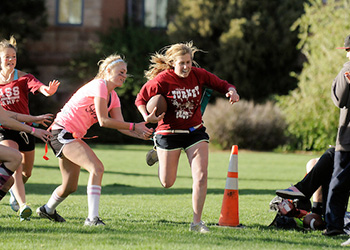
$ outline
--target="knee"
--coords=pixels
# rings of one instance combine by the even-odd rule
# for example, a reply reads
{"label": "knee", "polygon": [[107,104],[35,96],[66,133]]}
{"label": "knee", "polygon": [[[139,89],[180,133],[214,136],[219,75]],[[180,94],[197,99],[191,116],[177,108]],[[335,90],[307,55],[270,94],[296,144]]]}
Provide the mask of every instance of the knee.
{"label": "knee", "polygon": [[13,155],[12,159],[13,165],[15,165],[17,170],[18,166],[19,167],[22,162],[22,156],[20,152],[18,151],[19,152],[15,152]]}
{"label": "knee", "polygon": [[96,176],[102,176],[104,172],[104,167],[102,163],[100,162],[99,164],[95,164],[91,169],[92,169],[90,173],[91,174],[95,175]]}
{"label": "knee", "polygon": [[173,184],[165,182],[161,182],[161,185],[165,188],[169,188],[173,186]]}
{"label": "knee", "polygon": [[208,175],[206,170],[205,172],[203,172],[199,175],[194,178],[194,182],[196,183],[200,186],[206,186],[207,184],[207,179]]}
{"label": "knee", "polygon": [[172,180],[162,179],[161,178],[159,179],[161,184],[164,188],[169,188],[173,186],[175,182],[175,180]]}
{"label": "knee", "polygon": [[315,158],[310,160],[309,160],[306,166],[306,170],[308,174],[309,173],[315,165],[319,159],[320,158]]}
{"label": "knee", "polygon": [[32,173],[32,171],[23,171],[22,174],[23,177],[27,179],[29,179],[31,177]]}

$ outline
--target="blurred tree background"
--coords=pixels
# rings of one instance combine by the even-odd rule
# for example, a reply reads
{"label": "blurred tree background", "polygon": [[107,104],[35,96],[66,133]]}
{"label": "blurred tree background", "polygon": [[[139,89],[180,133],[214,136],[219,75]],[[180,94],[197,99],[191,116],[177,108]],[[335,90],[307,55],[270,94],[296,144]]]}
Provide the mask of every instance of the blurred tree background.
{"label": "blurred tree background", "polygon": [[241,97],[247,100],[264,101],[274,94],[286,94],[297,86],[297,80],[289,74],[291,71],[300,72],[302,66],[300,62],[301,54],[296,47],[299,40],[297,30],[291,31],[290,27],[301,15],[304,11],[303,6],[304,1],[299,0],[269,1],[252,0],[248,1],[234,0],[200,0],[194,1],[180,0],[178,10],[174,20],[168,27],[168,33],[172,42],[186,41],[190,39],[200,48],[209,52],[196,55],[196,60],[205,68],[213,72],[222,78],[237,85]]}
{"label": "blurred tree background", "polygon": [[32,71],[36,67],[29,62],[27,52],[23,49],[26,43],[29,38],[34,39],[41,39],[41,33],[47,25],[47,15],[45,5],[45,0],[18,0],[14,1],[8,0],[2,0],[0,3],[0,39],[9,39],[12,34],[16,39],[19,44],[18,49],[18,54],[21,60],[18,60],[18,67],[24,70],[31,69]]}
{"label": "blurred tree background", "polygon": [[347,1],[328,0],[326,5],[322,1],[314,0],[311,6],[305,5],[305,14],[294,24],[293,29],[298,28],[300,41],[298,46],[307,59],[303,66],[303,70],[301,74],[296,74],[299,83],[298,88],[290,92],[289,95],[277,98],[289,125],[287,130],[290,140],[286,145],[287,149],[312,150],[324,150],[330,145],[334,145],[338,126],[339,110],[333,103],[331,99],[331,87],[333,80],[341,69],[343,64],[347,61],[345,50],[337,50],[336,47],[342,47],[346,36],[350,33],[349,14],[350,3]]}
{"label": "blurred tree background", "polygon": [[[348,34],[349,0],[251,0],[247,1],[237,0],[169,0],[168,15],[170,21],[167,30],[150,29],[131,22],[126,18],[126,27],[109,29],[108,32],[99,34],[101,40],[93,45],[94,51],[85,51],[73,56],[67,68],[72,83],[77,88],[94,77],[98,69],[97,62],[112,53],[116,53],[124,55],[128,64],[128,73],[132,75],[126,82],[124,87],[117,90],[122,102],[123,113],[126,121],[142,121],[133,101],[138,91],[146,81],[143,76],[144,70],[148,69],[150,55],[165,46],[175,42],[193,41],[195,45],[204,51],[196,53],[195,60],[204,68],[235,85],[243,101],[233,112],[240,122],[214,115],[209,119],[217,119],[213,126],[224,126],[237,135],[230,135],[224,142],[222,137],[216,139],[215,131],[210,137],[223,148],[228,147],[237,139],[244,148],[270,150],[277,147],[289,150],[324,150],[328,145],[334,143],[337,129],[338,110],[333,104],[330,97],[331,82],[346,60],[344,52],[333,49],[342,45],[344,38]],[[1,37],[8,38],[10,34],[14,34],[21,45],[29,35],[39,38],[40,30],[45,27],[44,0],[27,0],[9,1],[0,2]],[[100,136],[98,142],[113,143],[141,143],[110,130],[93,127],[89,133]],[[25,52],[20,52],[19,68],[28,68],[23,63],[30,65],[28,61],[24,60]],[[270,147],[266,148],[263,142],[253,143],[261,138],[270,137]],[[215,102],[218,96],[213,95],[211,113],[218,109]],[[31,73],[35,73],[35,67],[29,68]],[[26,12],[29,8],[31,11],[30,18]],[[209,133],[216,129],[208,127]],[[262,111],[252,112],[255,108]]]}

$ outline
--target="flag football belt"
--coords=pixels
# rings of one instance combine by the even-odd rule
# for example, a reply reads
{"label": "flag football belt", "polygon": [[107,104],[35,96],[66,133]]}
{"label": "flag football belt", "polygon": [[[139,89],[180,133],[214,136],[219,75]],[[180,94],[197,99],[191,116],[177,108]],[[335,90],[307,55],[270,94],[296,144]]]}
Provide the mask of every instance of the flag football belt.
{"label": "flag football belt", "polygon": [[192,127],[186,130],[164,130],[156,131],[155,134],[170,134],[183,133],[187,133],[187,134],[192,132],[199,128],[200,128],[204,125],[200,124],[199,125]]}

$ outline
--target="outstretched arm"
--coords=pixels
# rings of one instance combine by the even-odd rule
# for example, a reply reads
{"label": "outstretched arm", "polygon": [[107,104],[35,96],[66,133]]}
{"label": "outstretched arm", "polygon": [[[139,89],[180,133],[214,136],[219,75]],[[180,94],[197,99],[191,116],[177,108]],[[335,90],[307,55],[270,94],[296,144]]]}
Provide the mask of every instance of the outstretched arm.
{"label": "outstretched arm", "polygon": [[107,100],[99,97],[95,97],[94,100],[96,113],[99,124],[102,127],[116,129],[125,134],[131,136],[138,138],[144,139],[148,139],[153,133],[153,129],[150,129],[145,126],[145,122],[139,123],[135,123],[135,127],[133,127],[133,123],[131,123],[131,128],[129,122],[125,122],[121,111],[120,107],[114,108],[110,111],[111,118],[108,114],[107,104]]}
{"label": "outstretched arm", "polygon": [[32,122],[40,124],[46,127],[47,127],[47,124],[45,123],[49,123],[52,121],[53,117],[53,115],[51,114],[47,114],[36,116],[22,114],[6,110],[4,110],[8,115],[10,117],[18,121],[22,122],[26,122],[30,123]]}
{"label": "outstretched arm", "polygon": [[[0,108],[0,124],[8,128],[19,131],[23,131],[31,134],[41,139],[45,142],[47,142],[51,135],[51,133],[45,130],[37,128],[32,127],[18,121],[16,119],[16,114],[13,112],[7,113],[1,106]],[[17,116],[23,117],[22,116],[22,114],[17,114]]]}

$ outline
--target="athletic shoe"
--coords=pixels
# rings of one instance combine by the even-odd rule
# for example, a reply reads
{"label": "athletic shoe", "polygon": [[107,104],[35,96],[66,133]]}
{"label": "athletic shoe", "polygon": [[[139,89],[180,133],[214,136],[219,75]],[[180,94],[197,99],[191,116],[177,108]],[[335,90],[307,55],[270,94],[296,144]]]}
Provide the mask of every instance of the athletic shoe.
{"label": "athletic shoe", "polygon": [[156,147],[155,147],[147,153],[146,157],[146,161],[149,166],[150,166],[154,165],[157,161],[158,163],[158,158],[157,154]]}
{"label": "athletic shoe", "polygon": [[46,212],[45,205],[42,205],[44,206],[39,207],[36,211],[38,215],[42,218],[46,218],[52,221],[59,222],[65,222],[66,220],[58,214],[56,210],[55,210],[53,214],[49,214]]}
{"label": "athletic shoe", "polygon": [[9,203],[12,210],[16,212],[18,212],[20,208],[20,207],[11,189],[9,190],[10,196]]}
{"label": "athletic shoe", "polygon": [[296,199],[305,198],[305,195],[301,192],[294,186],[292,185],[289,189],[276,190],[276,194],[281,197],[287,199]]}
{"label": "athletic shoe", "polygon": [[23,204],[20,209],[19,216],[21,221],[29,219],[27,220],[31,220],[29,218],[32,214],[32,210],[27,204]]}
{"label": "athletic shoe", "polygon": [[347,234],[341,229],[336,229],[328,230],[330,229],[325,229],[322,234],[322,235],[327,236],[332,236],[343,235]]}
{"label": "athletic shoe", "polygon": [[88,217],[85,221],[84,225],[87,226],[105,226],[105,224],[100,218],[96,216],[96,217],[93,218],[93,220],[90,220]]}
{"label": "athletic shoe", "polygon": [[350,245],[350,239],[348,239],[348,240],[342,243],[341,242],[341,246],[346,246]]}
{"label": "athletic shoe", "polygon": [[201,221],[197,224],[192,223],[194,222],[191,223],[189,231],[195,231],[201,233],[207,233],[211,232],[209,230],[203,221]]}
{"label": "athletic shoe", "polygon": [[275,196],[270,202],[269,204],[270,210],[271,211],[279,211],[278,205],[284,200],[280,197],[279,196]]}

